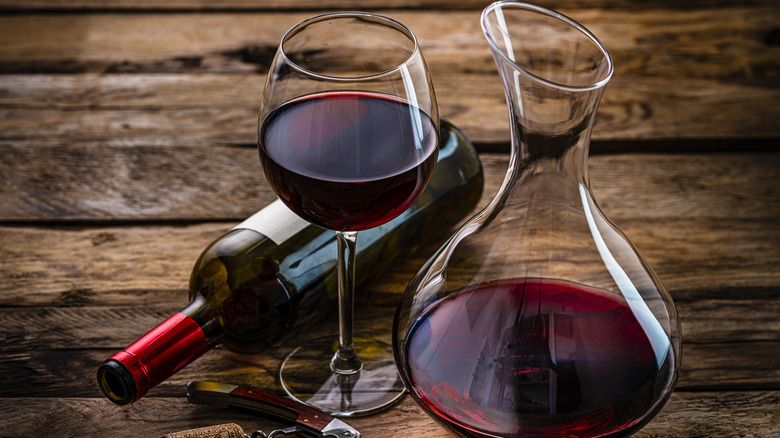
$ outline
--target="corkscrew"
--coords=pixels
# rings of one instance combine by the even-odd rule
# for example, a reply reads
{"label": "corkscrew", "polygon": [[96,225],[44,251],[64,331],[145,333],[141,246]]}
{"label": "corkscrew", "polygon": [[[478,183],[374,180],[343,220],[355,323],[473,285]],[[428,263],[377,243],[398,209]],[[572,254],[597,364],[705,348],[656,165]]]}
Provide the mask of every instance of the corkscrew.
{"label": "corkscrew", "polygon": [[[345,438],[360,438],[360,433],[355,429],[344,422],[319,410],[295,401],[258,390],[235,385],[213,382],[196,381],[188,383],[187,395],[190,403],[222,407],[233,407],[242,408],[268,415],[277,419],[296,422],[293,426],[275,430],[267,435],[261,431],[256,431],[250,435],[245,433],[239,428],[235,435],[225,435],[230,437],[241,438],[274,438],[288,436]],[[221,435],[167,435],[171,438],[194,438],[204,436],[223,436]]]}
{"label": "corkscrew", "polygon": [[[250,434],[245,433],[243,429],[238,425],[234,423],[228,423],[211,426],[209,426],[170,433],[162,436],[161,438],[270,438],[263,432],[258,430]],[[279,433],[284,433],[283,430],[278,430],[271,433],[270,437],[274,437]]]}
{"label": "corkscrew", "polygon": [[273,438],[279,435],[284,436],[292,434],[295,435],[298,431],[295,426],[288,428],[276,430],[267,435],[259,429],[251,434],[245,433],[243,429],[238,425],[234,423],[227,423],[218,425],[204,427],[171,433],[162,436],[162,438]]}

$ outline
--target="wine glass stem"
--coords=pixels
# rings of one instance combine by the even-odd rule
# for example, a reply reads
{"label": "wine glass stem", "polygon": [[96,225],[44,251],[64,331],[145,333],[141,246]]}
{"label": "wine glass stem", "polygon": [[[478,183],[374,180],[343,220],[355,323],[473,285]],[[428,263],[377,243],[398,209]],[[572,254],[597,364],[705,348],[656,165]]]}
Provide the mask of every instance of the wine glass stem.
{"label": "wine glass stem", "polygon": [[357,231],[345,231],[337,232],[338,252],[338,297],[339,319],[339,345],[337,351],[331,360],[330,367],[336,374],[352,374],[361,370],[362,364],[355,351],[353,341],[354,313],[355,273],[355,260]]}

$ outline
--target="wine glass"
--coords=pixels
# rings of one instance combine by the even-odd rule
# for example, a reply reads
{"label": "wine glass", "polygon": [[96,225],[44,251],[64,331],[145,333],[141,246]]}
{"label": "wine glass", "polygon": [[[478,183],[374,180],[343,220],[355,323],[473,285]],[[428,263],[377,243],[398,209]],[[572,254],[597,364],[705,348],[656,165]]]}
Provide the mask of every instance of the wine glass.
{"label": "wine glass", "polygon": [[391,345],[373,339],[353,337],[353,314],[355,247],[358,231],[379,226],[398,216],[416,200],[427,185],[437,160],[439,128],[438,110],[432,84],[415,36],[407,27],[394,20],[377,14],[361,12],[339,12],[314,16],[295,25],[283,37],[270,70],[262,97],[258,127],[258,144],[261,163],[267,180],[280,199],[296,214],[314,224],[337,232],[338,248],[338,275],[339,337],[319,339],[298,347],[282,363],[280,378],[285,391],[293,398],[334,415],[348,416],[369,414],[390,405],[401,397],[405,390],[394,363]]}

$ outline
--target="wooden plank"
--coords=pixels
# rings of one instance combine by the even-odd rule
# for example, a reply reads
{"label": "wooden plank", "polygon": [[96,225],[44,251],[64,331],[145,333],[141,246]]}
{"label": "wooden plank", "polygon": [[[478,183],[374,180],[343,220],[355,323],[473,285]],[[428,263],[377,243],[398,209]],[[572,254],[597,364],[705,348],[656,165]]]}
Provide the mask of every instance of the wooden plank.
{"label": "wooden plank", "polygon": [[[779,278],[776,267],[780,262],[780,228],[773,226],[780,211],[780,185],[770,175],[777,166],[778,154],[682,156],[601,156],[592,158],[593,189],[604,210],[630,237],[678,299],[692,300],[703,297],[729,298],[738,293],[772,297]],[[63,305],[125,305],[136,302],[155,305],[186,286],[190,269],[203,248],[236,222],[173,226],[98,226],[83,228],[44,228],[24,226],[0,227],[0,240],[5,245],[0,265],[0,304],[8,306]],[[79,188],[85,179],[84,187],[96,187],[93,199],[68,185],[56,186],[68,172],[54,172],[58,179],[38,176],[40,189],[51,183],[55,187],[21,196],[15,187],[34,187],[35,180],[0,179],[6,182],[2,203],[6,221],[15,202],[49,202],[29,212],[25,220],[47,217],[52,221],[59,209],[45,210],[61,200],[74,200],[78,217],[102,221],[118,219],[107,212],[139,209],[139,199],[149,199],[149,209],[118,217],[154,220],[191,215],[189,220],[241,220],[262,205],[259,193],[250,200],[239,193],[261,185],[232,185],[205,198],[197,181],[191,181],[192,192],[166,191],[162,187],[176,187],[176,183],[144,174],[143,178],[115,179],[115,175],[134,174],[128,163],[153,166],[137,159],[116,160],[117,170],[100,161],[85,169],[106,169],[106,182],[77,175],[71,179]],[[507,157],[487,154],[484,158],[487,182],[481,205],[486,205],[499,185]],[[401,276],[413,272],[436,247],[431,247],[417,257],[409,258]],[[185,199],[184,206],[168,206],[169,213],[155,211],[156,206]],[[229,182],[242,176],[228,167]],[[94,205],[104,205],[106,210],[91,216]],[[175,173],[176,168],[161,161],[161,169]],[[0,160],[22,168],[25,161]],[[232,210],[227,206],[245,201],[246,205]],[[265,187],[261,189],[264,197],[273,198]],[[236,154],[225,162],[238,162]],[[254,152],[234,149],[254,156]],[[108,190],[108,197],[99,194]]]}
{"label": "wooden plank", "polygon": [[673,394],[669,402],[656,419],[634,436],[638,438],[667,437],[689,438],[694,437],[743,437],[770,438],[780,435],[780,425],[777,406],[780,401],[776,392],[751,392],[735,391],[720,393],[694,393],[677,392]]}
{"label": "wooden plank", "polygon": [[[182,394],[174,397],[148,398],[129,407],[116,406],[104,399],[67,397],[63,398],[29,398],[21,402],[17,399],[0,399],[0,408],[6,414],[0,420],[0,425],[7,436],[47,436],[54,430],[70,432],[74,436],[112,436],[156,437],[175,431],[234,421],[250,433],[259,428],[268,433],[272,430],[289,425],[250,413],[187,404]],[[638,438],[664,437],[671,438],[712,437],[733,438],[740,437],[771,438],[780,434],[780,426],[777,420],[777,406],[780,401],[780,391],[730,391],[726,392],[698,393],[675,392],[658,416],[634,436]],[[379,438],[391,436],[408,436],[432,438],[447,438],[452,436],[430,418],[407,396],[398,404],[382,414],[345,420],[357,428],[365,438]]]}
{"label": "wooden plank", "polygon": [[[58,392],[77,396],[98,396],[97,389],[90,385],[96,364],[128,345],[182,306],[138,306],[43,308],[0,308],[2,340],[0,363],[0,380],[19,382],[14,385],[1,385],[0,397],[55,396]],[[745,299],[682,301],[677,305],[683,327],[684,343],[679,388],[700,390],[747,389],[780,389],[780,357],[776,353],[780,347],[780,324],[776,317],[780,308],[780,299]],[[304,342],[314,332],[308,329],[279,348],[267,348],[261,354],[243,355],[219,349],[199,359],[154,391],[156,395],[175,395],[188,380],[209,378],[227,381],[242,380],[256,386],[278,389],[274,380],[276,367],[292,347]],[[399,292],[359,303],[357,325],[361,333],[367,333],[390,342],[390,329]],[[335,312],[331,311],[317,326],[316,334],[336,333]],[[252,377],[247,364],[257,367],[257,376]],[[752,357],[750,361],[741,360],[747,356]],[[177,301],[184,302],[182,293]]]}
{"label": "wooden plank", "polygon": [[[206,74],[105,74],[71,74],[0,75],[0,143],[33,144],[83,143],[101,145],[195,145],[254,144],[260,93],[265,79],[262,75]],[[608,89],[599,110],[593,136],[594,141],[686,139],[732,139],[735,150],[743,147],[737,139],[748,142],[756,138],[780,137],[780,125],[774,122],[780,115],[776,102],[780,100],[780,89],[706,79],[679,79],[673,85],[664,78],[616,77]],[[458,125],[470,139],[483,148],[487,143],[508,152],[509,128],[503,91],[495,74],[442,73],[435,78],[441,116]],[[647,152],[664,145],[644,144]],[[630,146],[620,145],[613,148],[631,151]],[[704,145],[699,151],[713,150]]]}
{"label": "wooden plank", "polygon": [[[203,0],[169,0],[162,2],[151,0],[82,0],[74,1],[52,0],[0,0],[0,10],[20,11],[53,10],[135,10],[256,10],[326,10],[331,9],[356,10],[369,10],[393,8],[458,10],[463,9],[482,9],[488,4],[480,0],[460,0],[456,1],[436,0],[317,0],[300,0],[293,2],[282,0],[225,0],[218,2]],[[550,8],[566,8],[595,7],[607,9],[635,9],[663,7],[668,8],[695,8],[725,6],[741,6],[745,2],[737,0],[693,0],[685,2],[678,2],[666,0],[654,0],[637,3],[624,0],[554,0],[545,2],[544,6]],[[774,4],[769,0],[752,0],[750,4]]]}
{"label": "wooden plank", "polygon": [[[0,306],[105,306],[164,305],[180,308],[186,304],[185,292],[191,270],[199,254],[205,246],[233,225],[205,224],[188,226],[126,227],[103,227],[81,230],[1,227],[0,236],[4,249],[0,262]],[[780,273],[776,268],[780,263],[780,232],[771,222],[734,220],[730,221],[662,220],[627,222],[621,226],[658,274],[676,300],[763,298],[777,297],[776,285],[780,280]],[[408,258],[372,288],[373,293],[394,297],[437,246],[432,244],[421,249],[416,256]]]}
{"label": "wooden plank", "polygon": [[[51,143],[60,140],[121,144],[169,144],[178,132],[182,144],[250,144],[254,141],[258,96],[278,40],[288,27],[307,15],[300,13],[249,14],[216,13],[212,14],[85,14],[16,16],[0,17],[0,60],[0,72],[21,74],[0,77],[0,103],[4,108],[1,141]],[[605,41],[616,62],[616,75],[603,100],[594,136],[595,140],[687,138],[767,138],[780,136],[777,80],[776,73],[780,67],[780,47],[772,37],[780,13],[776,7],[734,9],[621,11],[577,10],[577,17]],[[417,30],[438,92],[443,116],[451,119],[478,143],[507,143],[509,136],[503,93],[475,12],[398,12],[398,17]],[[60,79],[29,77],[29,73],[78,73]],[[74,109],[106,109],[102,111],[49,111],[51,106]],[[119,110],[152,108],[152,113]],[[166,74],[160,78],[151,78],[146,74]],[[45,111],[30,111],[30,104]],[[125,73],[118,79],[110,73]],[[41,127],[39,119],[50,120]]]}
{"label": "wooden plank", "polygon": [[15,228],[3,228],[2,236],[3,246],[9,249],[2,258],[2,284],[0,294],[3,306],[36,306],[40,305],[67,306],[102,305],[123,306],[179,303],[186,304],[186,290],[190,273],[200,252],[212,241],[233,226],[222,224],[210,224],[184,227],[170,226],[144,227],[112,227],[89,230],[67,230]]}
{"label": "wooden plank", "polygon": [[[128,344],[187,303],[185,289],[191,265],[202,247],[227,227],[221,224],[206,224],[183,227],[135,227],[82,229],[38,229],[22,227],[4,227],[1,234],[5,252],[0,262],[0,329],[2,344],[0,362],[0,397],[54,396],[65,393],[75,396],[95,397],[94,369],[101,360]],[[646,257],[674,296],[683,326],[684,342],[680,387],[699,390],[780,388],[780,357],[775,354],[780,345],[777,315],[780,308],[775,286],[780,275],[775,268],[780,261],[779,233],[765,234],[766,225],[752,220],[713,224],[717,229],[703,230],[697,222],[671,221],[664,226],[643,222],[625,229]],[[270,349],[259,355],[241,355],[219,349],[205,356],[156,390],[157,395],[175,395],[189,379],[235,380],[275,389],[275,371],[283,357],[300,339],[312,334],[308,330],[278,349]],[[366,331],[389,341],[391,321],[398,298],[409,277],[435,248],[430,246],[396,266],[358,297],[357,325],[362,333]],[[336,332],[333,312],[317,325],[316,333]],[[738,225],[754,229],[745,233]],[[640,232],[652,226],[653,233]]]}
{"label": "wooden plank", "polygon": [[[0,399],[8,397],[56,397],[65,394],[75,397],[101,397],[95,378],[97,366],[122,347],[111,349],[71,349],[53,350],[41,349],[24,352],[4,353],[0,360],[1,382]],[[678,390],[714,391],[723,390],[780,389],[780,360],[775,353],[780,345],[776,342],[738,343],[730,342],[703,344],[684,344]],[[226,382],[237,382],[276,393],[284,393],[276,380],[279,365],[292,348],[306,341],[298,338],[287,343],[283,348],[266,350],[258,354],[239,354],[220,349],[209,352],[152,390],[149,397],[179,396],[188,382],[194,380],[212,380]],[[389,339],[389,325],[382,325],[383,330],[364,331],[360,333],[373,332]],[[318,331],[319,335],[338,332],[333,326],[333,331]],[[746,355],[752,358],[750,362],[743,361]],[[723,373],[724,368],[730,372]]]}
{"label": "wooden plank", "polygon": [[[262,174],[255,147],[126,147],[119,145],[97,148],[84,145],[36,146],[0,146],[0,221],[67,222],[119,220],[160,221],[242,220],[275,199]],[[777,171],[780,166],[780,154],[758,153],[754,154],[632,154],[600,155],[589,158],[589,173],[596,198],[609,216],[620,223],[621,219],[697,218],[702,220],[752,218],[774,219],[780,215],[780,186]],[[495,194],[504,177],[508,159],[505,154],[480,154],[486,177],[484,204]]]}
{"label": "wooden plank", "polygon": [[238,219],[246,217],[275,198],[263,178],[256,149],[220,147],[207,148],[113,147],[94,148],[88,147],[52,146],[31,148],[8,146],[0,148],[0,184],[3,201],[0,211],[4,220],[89,220],[158,219],[169,220]]}
{"label": "wooden plank", "polygon": [[81,74],[8,74],[0,76],[0,108],[31,108],[68,110],[87,109],[95,110],[116,109],[178,109],[204,106],[208,97],[208,107],[221,108],[238,108],[259,107],[259,96],[264,86],[265,74],[181,73],[135,73],[113,74],[85,73]]}
{"label": "wooden plank", "polygon": [[[148,305],[143,295],[139,295],[135,305],[128,300],[111,305],[92,305],[49,307],[0,307],[3,340],[0,350],[3,354],[18,354],[30,351],[57,350],[118,350],[125,347],[169,316],[183,308],[187,301],[185,292],[169,293],[151,289],[147,295],[154,295],[162,304]],[[676,305],[684,333],[685,352],[692,348],[700,354],[708,348],[727,361],[728,355],[721,349],[711,347],[718,344],[741,343],[735,348],[756,349],[748,343],[769,345],[780,342],[780,297],[763,297],[735,296],[731,298],[702,299],[695,301],[678,300]],[[382,324],[388,323],[401,291],[396,289],[395,293],[381,295],[374,293],[367,298],[361,290],[360,329],[368,328],[372,319],[378,318]],[[333,328],[334,313],[332,308],[323,323]],[[110,300],[110,295],[93,300],[96,304]],[[696,364],[701,361],[685,358],[686,363]],[[726,368],[736,368],[733,363]],[[725,350],[733,348],[726,345]]]}
{"label": "wooden plank", "polygon": [[[95,305],[48,307],[0,307],[0,318],[3,336],[0,352],[7,354],[43,350],[68,350],[81,349],[118,350],[128,345],[169,316],[186,305],[186,292],[168,293],[152,289],[149,294],[156,294],[165,302],[158,305],[138,304],[133,305],[129,300],[108,306]],[[693,301],[679,300],[676,305],[682,325],[687,352],[689,348],[726,343],[780,343],[780,320],[776,319],[780,311],[780,297],[758,298],[736,296],[729,299],[716,298]],[[362,296],[361,310],[371,313],[371,317],[361,316],[361,327],[366,327],[369,320],[376,317],[387,323],[401,292],[399,288],[393,293]],[[98,304],[109,301],[112,297],[108,296],[93,300]],[[336,317],[332,311],[322,324],[327,324]],[[141,303],[146,302],[141,295],[136,302]],[[722,350],[717,350],[718,355],[724,355]]]}
{"label": "wooden plank", "polygon": [[[0,399],[7,397],[53,397],[64,394],[76,397],[99,397],[100,393],[95,378],[96,368],[107,358],[136,339],[136,337],[114,348],[80,348],[19,350],[15,352],[4,352],[0,359]],[[735,337],[727,341],[701,344],[684,342],[682,360],[677,389],[682,390],[712,391],[726,390],[780,389],[780,357],[776,354],[780,345],[778,341],[743,342]],[[242,382],[247,385],[265,389],[270,392],[284,393],[276,380],[279,365],[294,347],[304,344],[310,336],[300,336],[285,343],[283,347],[267,349],[257,354],[238,354],[219,348],[207,353],[156,387],[149,396],[177,396],[190,380],[213,380],[225,382]],[[390,328],[392,324],[392,313],[382,315],[380,325],[364,319],[357,320],[358,333],[365,334],[390,342]],[[331,318],[324,327],[317,326],[316,336],[339,333]]]}
{"label": "wooden plank", "polygon": [[[57,66],[83,73],[142,72],[200,72],[265,73],[282,36],[289,27],[309,16],[302,12],[276,13],[100,14],[0,15],[0,62],[5,73],[57,72]],[[780,12],[775,6],[684,10],[606,11],[599,9],[579,9],[572,11],[575,18],[591,30],[605,43],[615,61],[616,76],[713,79],[758,84],[763,80],[775,84],[780,47],[772,37]],[[496,69],[481,30],[478,11],[437,11],[392,11],[392,16],[405,23],[416,33],[430,69],[434,72],[452,71],[494,74]]]}
{"label": "wooden plank", "polygon": [[[0,239],[4,248],[0,265],[0,436],[49,435],[53,429],[81,436],[158,436],[165,432],[227,421],[268,431],[284,425],[248,414],[186,405],[183,385],[194,378],[246,383],[279,393],[277,367],[293,343],[253,356],[217,349],[164,383],[140,403],[117,408],[100,396],[93,375],[100,361],[185,304],[184,287],[196,256],[209,241],[273,198],[263,183],[253,148],[257,92],[274,45],[272,33],[250,28],[249,19],[260,14],[104,14],[105,10],[205,10],[215,6],[196,0],[177,0],[161,6],[147,2],[34,0],[25,6],[14,0],[0,0],[0,10],[94,9],[97,13],[63,15],[35,14],[0,17],[0,53],[0,87]],[[626,231],[675,296],[685,336],[680,386],[663,412],[636,437],[778,436],[780,395],[778,268],[780,257],[778,154],[720,155],[621,155],[591,158],[594,191],[604,210]],[[655,0],[638,5],[624,0],[558,2],[583,23],[606,36],[619,67],[602,105],[594,139],[619,145],[638,140],[686,139],[703,145],[708,138],[739,143],[761,138],[765,148],[779,137],[777,6],[761,0],[744,9],[729,0],[696,1],[681,5]],[[503,96],[475,19],[484,3],[402,0],[390,5],[369,0],[357,6],[380,8],[414,23],[430,59],[443,113],[480,144],[501,145],[508,140]],[[400,290],[426,256],[418,253],[391,271],[359,299],[360,326],[388,338],[389,321]],[[350,420],[366,437],[398,435],[449,437],[408,398],[385,414]],[[489,179],[483,204],[500,184],[507,157],[484,154]],[[254,11],[281,7],[277,0],[260,7],[251,0],[230,0],[219,8]],[[54,49],[30,34],[48,34],[46,28],[1,27],[13,20],[35,26],[49,20]],[[311,15],[305,0],[275,16],[280,19]],[[171,40],[171,52],[151,44],[160,37]],[[327,318],[317,331],[335,331],[334,318]],[[426,11],[431,7],[472,9],[454,13]],[[215,24],[217,33],[198,29],[192,23]],[[325,7],[347,6],[347,0],[329,0]],[[153,27],[168,22],[174,33]],[[220,19],[236,18],[235,30]],[[589,10],[597,4],[612,10]],[[422,10],[401,13],[398,7]]]}
{"label": "wooden plank", "polygon": [[[1,263],[0,284],[9,285],[0,291],[3,306],[15,306],[0,310],[5,348],[0,374],[14,382],[29,382],[15,388],[15,395],[38,393],[50,396],[62,390],[74,395],[94,396],[94,392],[80,392],[94,376],[90,367],[143,334],[167,316],[186,305],[185,291],[190,263],[208,239],[208,229],[219,231],[214,223],[187,227],[155,227],[155,233],[132,229],[44,230],[34,240],[25,229],[14,229],[3,235],[7,258]],[[639,229],[628,227],[629,234],[646,238],[635,241],[677,300],[685,340],[681,387],[694,389],[715,388],[723,389],[780,387],[777,313],[780,308],[775,289],[780,274],[774,268],[780,261],[777,244],[757,237],[749,239],[732,227],[729,233],[696,230],[671,222],[675,235],[688,235],[686,244],[675,247],[674,238],[664,240],[663,233],[642,234]],[[400,290],[433,248],[424,248],[421,254],[405,260],[359,297],[358,328],[389,338],[390,323]],[[250,378],[249,371],[232,371],[244,367],[247,357],[220,351],[200,360],[159,390],[165,393],[193,378]],[[262,353],[264,376],[275,376],[274,370],[289,347]],[[332,317],[319,324],[317,332],[336,331]],[[751,221],[739,221],[760,229],[762,237],[765,226]],[[253,384],[271,385],[272,380],[252,380]],[[699,241],[694,236],[709,236],[709,240]],[[9,241],[11,234],[21,237]]]}

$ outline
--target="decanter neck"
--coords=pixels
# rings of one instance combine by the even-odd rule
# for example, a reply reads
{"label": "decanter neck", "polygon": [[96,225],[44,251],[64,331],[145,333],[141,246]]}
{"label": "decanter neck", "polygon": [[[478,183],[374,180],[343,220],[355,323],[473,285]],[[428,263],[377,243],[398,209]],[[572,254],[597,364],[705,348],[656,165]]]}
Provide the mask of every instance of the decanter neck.
{"label": "decanter neck", "polygon": [[[514,173],[515,180],[522,173],[529,175],[550,175],[565,181],[588,184],[588,157],[590,138],[592,127],[592,114],[588,114],[577,123],[563,122],[546,126],[535,126],[528,121],[515,117],[512,124],[511,163],[508,178]],[[568,125],[566,130],[562,129],[564,125]]]}
{"label": "decanter neck", "polygon": [[512,130],[512,159],[507,182],[518,172],[541,171],[540,167],[562,169],[579,181],[587,183],[587,156],[594,117],[603,92],[613,73],[612,59],[603,44],[586,29],[566,17],[532,6],[512,7],[500,4],[483,14],[482,27],[498,69],[505,93]]}
{"label": "decanter neck", "polygon": [[501,57],[495,56],[504,87],[511,125],[511,152],[507,180],[516,180],[520,172],[543,173],[558,172],[562,180],[574,181],[588,184],[587,167],[587,160],[594,117],[605,87],[589,89],[570,89],[541,82],[521,70],[514,64]]}

